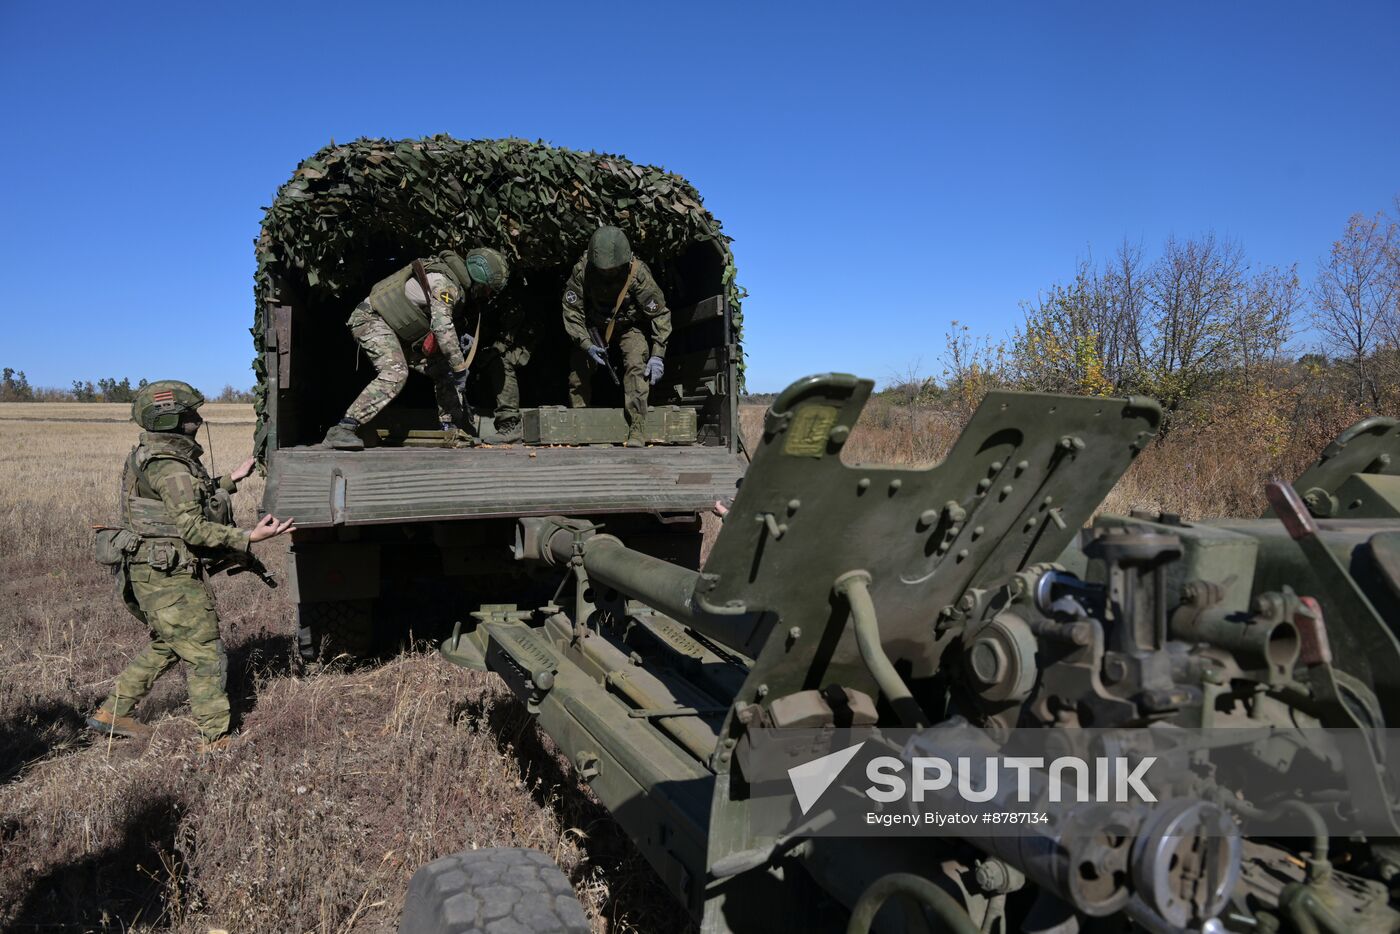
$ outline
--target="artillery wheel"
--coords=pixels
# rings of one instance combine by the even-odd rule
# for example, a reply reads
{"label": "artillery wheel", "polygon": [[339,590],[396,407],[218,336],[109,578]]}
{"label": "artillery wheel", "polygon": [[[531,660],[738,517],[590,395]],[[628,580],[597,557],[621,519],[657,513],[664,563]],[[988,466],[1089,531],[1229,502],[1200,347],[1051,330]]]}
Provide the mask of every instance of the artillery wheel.
{"label": "artillery wheel", "polygon": [[444,857],[419,868],[410,879],[398,934],[458,934],[527,931],[539,934],[587,934],[591,929],[582,907],[566,877],[549,857],[539,851],[521,848],[488,848]]}
{"label": "artillery wheel", "polygon": [[340,600],[298,604],[298,617],[299,621],[298,644],[300,654],[304,661],[328,660],[342,655],[358,658],[370,656],[374,649],[374,631],[373,602],[369,600]]}

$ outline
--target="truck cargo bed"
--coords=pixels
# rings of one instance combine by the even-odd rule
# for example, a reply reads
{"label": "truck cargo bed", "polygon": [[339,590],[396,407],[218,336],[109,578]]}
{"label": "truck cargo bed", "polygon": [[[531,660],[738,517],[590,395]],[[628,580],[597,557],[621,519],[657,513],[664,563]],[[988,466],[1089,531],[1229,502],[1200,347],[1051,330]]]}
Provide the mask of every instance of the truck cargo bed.
{"label": "truck cargo bed", "polygon": [[309,528],[422,520],[561,514],[570,515],[643,512],[678,513],[708,510],[717,498],[733,496],[745,468],[743,458],[721,447],[577,448],[509,446],[442,450],[397,448],[345,453],[316,447],[282,448],[272,459],[263,508],[276,515],[294,517],[298,527]]}

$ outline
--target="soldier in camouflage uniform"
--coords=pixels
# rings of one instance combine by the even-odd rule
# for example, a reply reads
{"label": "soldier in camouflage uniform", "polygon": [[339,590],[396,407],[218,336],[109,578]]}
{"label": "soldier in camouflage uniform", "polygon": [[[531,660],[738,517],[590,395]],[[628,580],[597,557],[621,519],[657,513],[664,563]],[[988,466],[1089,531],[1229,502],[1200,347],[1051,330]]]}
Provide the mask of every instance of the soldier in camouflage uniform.
{"label": "soldier in camouflage uniform", "polygon": [[323,444],[341,450],[361,450],[364,446],[357,430],[381,412],[404,388],[410,369],[429,376],[434,384],[440,422],[444,431],[454,435],[457,428],[469,431],[462,400],[468,373],[466,357],[473,338],[459,332],[459,321],[466,319],[469,305],[479,314],[486,301],[506,287],[509,270],[504,257],[495,250],[480,248],[469,250],[464,258],[449,250],[423,260],[429,292],[426,296],[411,263],[377,283],[350,316],[347,325],[375,367],[377,374],[351,405],[340,422],[329,429]]}
{"label": "soldier in camouflage uniform", "polygon": [[570,406],[582,407],[591,403],[591,365],[605,365],[611,342],[616,339],[621,356],[624,403],[628,424],[627,447],[643,447],[649,387],[658,383],[664,372],[664,358],[671,331],[671,318],[664,297],[645,262],[634,256],[624,232],[613,226],[602,226],[591,237],[587,253],[576,262],[561,298],[564,328],[574,345],[569,382]]}
{"label": "soldier in camouflage uniform", "polygon": [[538,318],[517,302],[502,308],[499,315],[497,336],[491,345],[494,358],[489,364],[488,376],[495,405],[494,418],[495,432],[486,436],[484,440],[492,444],[513,443],[523,440],[520,407],[519,371],[529,364],[536,336],[535,330]]}
{"label": "soldier in camouflage uniform", "polygon": [[132,417],[144,430],[124,467],[120,502],[121,528],[98,532],[98,560],[116,567],[120,593],[130,612],[151,629],[151,644],[120,673],[111,693],[88,720],[89,727],[105,733],[142,736],[150,730],[129,714],[161,675],[180,660],[187,664],[187,684],[191,708],[207,749],[222,746],[229,729],[230,708],[225,686],[227,663],[214,600],[207,579],[212,564],[235,562],[248,555],[251,544],[294,530],[291,519],[281,521],[267,515],[249,532],[233,526],[231,494],[254,467],[252,457],[226,477],[211,478],[200,460],[202,450],[193,437],[202,420],[197,409],[205,402],[199,391],[180,381],[159,381],[140,388],[132,404]]}

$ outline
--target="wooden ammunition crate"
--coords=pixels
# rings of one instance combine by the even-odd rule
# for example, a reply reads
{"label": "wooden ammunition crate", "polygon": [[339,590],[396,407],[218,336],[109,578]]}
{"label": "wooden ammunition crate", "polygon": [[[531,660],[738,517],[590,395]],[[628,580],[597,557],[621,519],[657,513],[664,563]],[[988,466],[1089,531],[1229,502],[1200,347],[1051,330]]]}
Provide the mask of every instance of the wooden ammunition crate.
{"label": "wooden ammunition crate", "polygon": [[[528,444],[622,444],[627,437],[627,425],[624,410],[620,408],[570,408],[559,405],[522,409],[522,426],[524,442]],[[647,444],[695,444],[697,435],[697,414],[694,408],[679,406],[650,406],[644,429]]]}

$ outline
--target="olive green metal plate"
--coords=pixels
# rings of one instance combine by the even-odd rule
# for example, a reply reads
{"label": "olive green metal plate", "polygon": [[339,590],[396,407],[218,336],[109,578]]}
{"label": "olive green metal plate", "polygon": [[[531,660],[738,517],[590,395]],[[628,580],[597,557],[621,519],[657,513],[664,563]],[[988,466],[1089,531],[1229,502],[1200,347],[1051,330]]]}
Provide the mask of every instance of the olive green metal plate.
{"label": "olive green metal plate", "polygon": [[[1313,515],[1319,518],[1384,518],[1400,515],[1400,493],[1394,483],[1369,484],[1365,490],[1341,489],[1356,475],[1400,476],[1400,419],[1377,416],[1363,420],[1347,429],[1323,451],[1318,461],[1298,478],[1293,485]],[[1274,516],[1271,509],[1264,517]]]}
{"label": "olive green metal plate", "polygon": [[702,622],[705,634],[757,659],[774,695],[836,683],[875,693],[846,622],[845,602],[833,595],[832,582],[849,571],[867,570],[885,649],[898,668],[914,680],[934,675],[941,646],[932,636],[939,613],[979,583],[1004,582],[1027,565],[1052,561],[1070,542],[1157,429],[1161,409],[1152,401],[994,392],[986,398],[944,462],[927,470],[844,464],[840,454],[871,392],[872,382],[843,374],[827,374],[800,381],[780,396],[766,415],[763,437],[696,589],[695,605],[715,612]]}
{"label": "olive green metal plate", "polygon": [[[525,443],[570,445],[577,444],[621,444],[626,440],[628,429],[624,410],[617,408],[569,408],[558,406],[544,406],[522,410],[522,430]],[[651,406],[648,410],[644,428],[645,441],[652,444],[694,444],[697,436],[697,417],[695,408],[676,406]]]}

